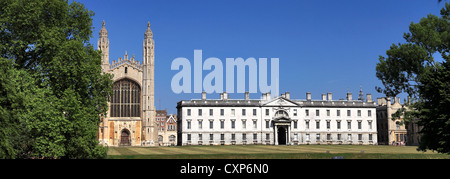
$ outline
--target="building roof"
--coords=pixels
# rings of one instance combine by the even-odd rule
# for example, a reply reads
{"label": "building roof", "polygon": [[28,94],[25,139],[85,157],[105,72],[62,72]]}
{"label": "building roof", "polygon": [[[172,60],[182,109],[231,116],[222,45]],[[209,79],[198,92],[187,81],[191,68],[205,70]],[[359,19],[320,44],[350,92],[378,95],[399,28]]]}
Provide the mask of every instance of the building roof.
{"label": "building roof", "polygon": [[270,100],[256,99],[202,99],[182,100],[177,103],[177,108],[182,107],[256,107],[273,106],[287,106],[310,107],[338,107],[361,108],[373,108],[377,107],[375,101],[371,102],[367,102],[359,100],[317,100],[295,99],[289,99],[285,97],[280,96]]}

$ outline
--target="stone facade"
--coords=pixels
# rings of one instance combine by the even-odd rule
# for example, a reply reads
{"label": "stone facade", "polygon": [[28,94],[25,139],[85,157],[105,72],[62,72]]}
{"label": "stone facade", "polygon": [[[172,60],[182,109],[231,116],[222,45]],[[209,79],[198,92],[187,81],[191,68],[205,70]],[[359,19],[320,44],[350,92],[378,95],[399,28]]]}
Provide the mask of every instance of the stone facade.
{"label": "stone facade", "polygon": [[202,93],[202,99],[184,100],[177,103],[178,145],[239,145],[256,144],[279,145],[318,144],[336,144],[377,145],[376,105],[368,94],[367,101],[357,100],[352,100],[350,92],[347,96],[347,100],[332,100],[332,93],[322,95],[322,100],[311,100],[311,94],[307,93],[307,100],[290,99],[290,93],[286,93],[271,100],[270,93],[264,94],[261,99],[250,99],[247,92],[244,99],[229,99],[226,92],[221,94],[221,99],[206,99],[206,93]]}
{"label": "stone facade", "polygon": [[391,97],[384,97],[382,98],[377,98],[378,105],[376,110],[377,116],[377,124],[378,136],[379,144],[384,145],[419,145],[420,137],[419,130],[420,132],[421,128],[417,123],[417,119],[407,124],[403,123],[403,116],[395,120],[392,119],[392,115],[404,106],[400,102],[400,97],[394,97],[391,103]]}
{"label": "stone facade", "polygon": [[101,117],[101,122],[98,135],[100,144],[108,146],[150,146],[157,145],[157,130],[155,121],[154,92],[154,45],[153,34],[150,28],[150,23],[147,24],[147,28],[144,34],[143,49],[143,57],[142,64],[136,59],[134,55],[130,58],[126,51],[123,58],[117,60],[113,60],[111,64],[109,62],[109,44],[108,33],[105,27],[105,22],[103,22],[102,28],[99,33],[98,48],[102,53],[102,69],[104,73],[112,74],[114,83],[113,94],[108,104],[109,106],[107,113]]}

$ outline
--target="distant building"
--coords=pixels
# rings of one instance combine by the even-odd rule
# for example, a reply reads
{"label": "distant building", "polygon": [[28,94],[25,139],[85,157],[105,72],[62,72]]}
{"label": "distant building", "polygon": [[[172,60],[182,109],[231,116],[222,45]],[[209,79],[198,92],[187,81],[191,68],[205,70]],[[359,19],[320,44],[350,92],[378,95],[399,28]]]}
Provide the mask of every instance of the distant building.
{"label": "distant building", "polygon": [[158,144],[161,146],[172,146],[176,145],[176,138],[177,132],[176,134],[177,128],[176,119],[176,115],[167,115],[167,109],[163,110],[156,110],[156,121],[158,128]]}
{"label": "distant building", "polygon": [[261,99],[249,99],[249,93],[247,92],[244,99],[229,99],[227,92],[220,93],[220,99],[207,99],[204,91],[201,99],[184,100],[177,102],[178,145],[239,145],[254,144],[277,145],[322,144],[377,145],[377,134],[376,105],[368,93],[367,101],[353,100],[351,92],[347,94],[347,100],[332,100],[332,93],[322,94],[322,99],[318,100],[311,99],[311,93],[306,93],[306,99],[291,99],[289,91],[271,100],[270,93],[263,94]]}
{"label": "distant building", "polygon": [[378,142],[381,145],[419,145],[420,140],[420,136],[419,132],[421,128],[417,123],[417,119],[405,125],[401,116],[400,119],[392,120],[392,115],[402,108],[402,104],[400,104],[400,98],[395,96],[392,104],[391,102],[391,98],[382,97],[384,98],[377,98],[378,105],[376,110],[377,118]]}

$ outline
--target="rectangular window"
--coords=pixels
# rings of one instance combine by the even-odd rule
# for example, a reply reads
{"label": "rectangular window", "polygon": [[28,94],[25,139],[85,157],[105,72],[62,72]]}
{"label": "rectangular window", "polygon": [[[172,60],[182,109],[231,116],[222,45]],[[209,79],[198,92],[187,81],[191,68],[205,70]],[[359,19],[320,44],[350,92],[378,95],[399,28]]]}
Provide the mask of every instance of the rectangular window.
{"label": "rectangular window", "polygon": [[327,121],[327,129],[330,129],[330,121]]}
{"label": "rectangular window", "polygon": [[269,116],[269,109],[266,109],[265,111],[265,115],[268,116]]}
{"label": "rectangular window", "polygon": [[371,110],[368,110],[368,117],[371,117],[372,115]]}
{"label": "rectangular window", "polygon": [[209,123],[209,128],[212,129],[213,129],[213,120],[210,120]]}
{"label": "rectangular window", "polygon": [[316,121],[316,129],[320,129],[320,121]]}
{"label": "rectangular window", "polygon": [[253,120],[253,129],[256,129],[257,127],[257,121],[255,120]]}
{"label": "rectangular window", "polygon": [[220,128],[223,129],[224,129],[224,120],[220,120]]}
{"label": "rectangular window", "polygon": [[305,115],[308,116],[309,116],[309,110],[305,110]]}
{"label": "rectangular window", "polygon": [[270,127],[270,121],[268,120],[266,120],[266,129],[269,129]]}
{"label": "rectangular window", "polygon": [[298,139],[298,134],[296,132],[294,135],[294,140],[297,141]]}
{"label": "rectangular window", "polygon": [[212,141],[213,139],[214,134],[210,134],[209,136],[209,140]]}
{"label": "rectangular window", "polygon": [[340,110],[337,110],[337,116],[340,116]]}
{"label": "rectangular window", "polygon": [[198,134],[199,141],[200,141],[204,140],[202,138],[202,134]]}
{"label": "rectangular window", "polygon": [[347,128],[350,129],[351,129],[351,121],[348,121],[347,124]]}
{"label": "rectangular window", "polygon": [[213,116],[213,109],[209,109],[209,115],[212,116]]}
{"label": "rectangular window", "polygon": [[187,134],[187,140],[190,141],[191,139],[191,134]]}
{"label": "rectangular window", "polygon": [[297,129],[298,125],[297,126],[297,121],[294,121],[294,129]]}
{"label": "rectangular window", "polygon": [[369,128],[371,131],[372,127],[372,121],[368,121]]}
{"label": "rectangular window", "polygon": [[220,109],[220,116],[224,116],[224,109]]}
{"label": "rectangular window", "polygon": [[351,116],[351,111],[349,110],[347,110],[347,116]]}
{"label": "rectangular window", "polygon": [[327,110],[327,116],[330,116],[330,110]]}
{"label": "rectangular window", "polygon": [[242,138],[244,141],[248,139],[246,139],[246,134],[244,134],[246,133],[242,134]]}
{"label": "rectangular window", "polygon": [[191,116],[191,109],[187,109],[187,116]]}
{"label": "rectangular window", "polygon": [[232,120],[231,123],[231,128],[234,129],[235,129],[235,120]]}
{"label": "rectangular window", "polygon": [[230,135],[232,136],[232,139],[230,140],[235,141],[235,134]]}
{"label": "rectangular window", "polygon": [[305,121],[305,125],[306,129],[309,129],[309,121]]}
{"label": "rectangular window", "polygon": [[221,134],[220,136],[220,140],[222,140],[223,142],[224,138],[224,134]]}
{"label": "rectangular window", "polygon": [[266,133],[266,140],[270,140],[270,134],[268,133]]}
{"label": "rectangular window", "polygon": [[256,116],[257,114],[257,109],[253,109],[253,116]]}
{"label": "rectangular window", "polygon": [[202,129],[202,120],[199,120],[198,123],[198,128],[201,129]]}
{"label": "rectangular window", "polygon": [[231,116],[235,116],[235,109],[231,109]]}
{"label": "rectangular window", "polygon": [[202,116],[202,109],[198,109],[198,116]]}
{"label": "rectangular window", "polygon": [[341,140],[341,134],[337,134],[337,140]]}
{"label": "rectangular window", "polygon": [[191,121],[187,121],[187,129],[191,129]]}
{"label": "rectangular window", "polygon": [[242,109],[242,116],[245,116],[246,114],[246,109]]}
{"label": "rectangular window", "polygon": [[369,141],[370,141],[374,140],[372,138],[372,134],[369,134]]}
{"label": "rectangular window", "polygon": [[362,122],[360,121],[358,121],[358,129],[362,129]]}
{"label": "rectangular window", "polygon": [[341,121],[337,121],[337,129],[341,129]]}
{"label": "rectangular window", "polygon": [[347,140],[351,141],[352,140],[352,136],[353,135],[349,134],[348,133]]}
{"label": "rectangular window", "polygon": [[306,134],[306,137],[305,137],[308,142],[310,139],[310,134]]}
{"label": "rectangular window", "polygon": [[320,134],[316,134],[316,141],[320,141]]}
{"label": "rectangular window", "polygon": [[361,114],[361,110],[357,110],[357,116],[359,116],[360,118]]}
{"label": "rectangular window", "polygon": [[319,116],[319,110],[316,110],[316,116]]}
{"label": "rectangular window", "polygon": [[331,134],[327,134],[327,139],[328,141],[331,140]]}
{"label": "rectangular window", "polygon": [[246,129],[246,120],[242,120],[242,128],[245,129]]}
{"label": "rectangular window", "polygon": [[358,140],[362,140],[362,134],[358,134]]}
{"label": "rectangular window", "polygon": [[297,116],[297,109],[294,109],[293,111],[293,115],[296,116]]}
{"label": "rectangular window", "polygon": [[254,133],[253,136],[253,140],[256,141],[257,139],[257,133]]}

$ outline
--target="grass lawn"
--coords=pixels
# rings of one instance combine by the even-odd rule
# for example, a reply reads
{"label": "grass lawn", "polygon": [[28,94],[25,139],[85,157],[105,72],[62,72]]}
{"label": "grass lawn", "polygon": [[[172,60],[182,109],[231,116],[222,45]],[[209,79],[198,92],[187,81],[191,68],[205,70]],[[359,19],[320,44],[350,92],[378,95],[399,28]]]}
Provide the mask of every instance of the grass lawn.
{"label": "grass lawn", "polygon": [[346,159],[450,159],[450,155],[440,154],[431,151],[423,152],[418,152],[415,146],[386,146],[382,145],[376,146],[342,145],[312,145],[284,146],[249,145],[245,146],[187,146],[165,147],[110,147],[108,151],[108,158],[115,159],[330,159],[334,156],[342,156]]}

